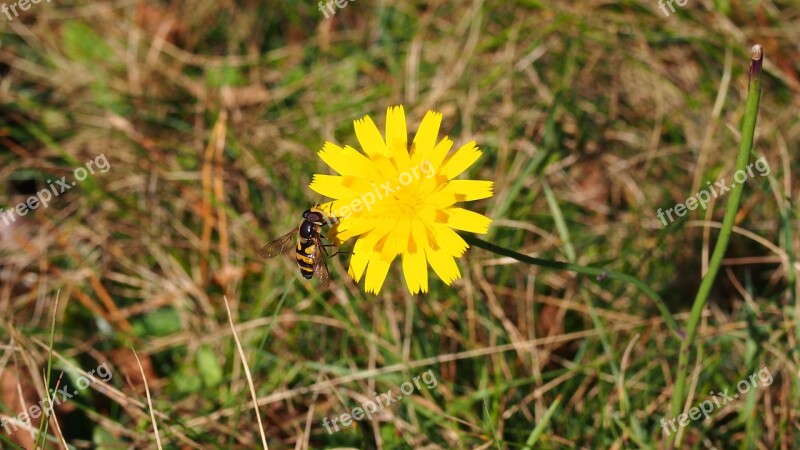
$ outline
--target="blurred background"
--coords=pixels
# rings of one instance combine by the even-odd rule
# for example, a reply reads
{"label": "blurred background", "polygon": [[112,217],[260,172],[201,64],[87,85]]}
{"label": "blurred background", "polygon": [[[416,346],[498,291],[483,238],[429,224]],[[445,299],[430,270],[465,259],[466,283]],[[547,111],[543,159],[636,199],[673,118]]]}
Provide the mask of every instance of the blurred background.
{"label": "blurred background", "polygon": [[[682,327],[710,255],[729,193],[667,224],[656,216],[720,179],[731,185],[744,110],[752,44],[764,46],[763,92],[753,159],[763,157],[771,170],[748,177],[735,230],[700,329],[700,350],[690,366],[691,406],[749,379],[753,389],[680,428],[683,448],[796,448],[800,447],[798,361],[798,191],[800,4],[788,1],[703,0],[561,1],[279,1],[172,0],[74,1],[0,0],[0,209],[0,439],[4,448],[262,448],[262,433],[270,449],[341,448],[665,448],[676,429],[666,427],[680,341],[669,332],[653,301],[628,284],[532,266],[473,247],[458,262],[464,277],[449,287],[432,276],[429,294],[410,296],[396,261],[379,296],[367,294],[347,277],[348,254],[332,257],[330,288],[302,280],[292,254],[266,261],[257,256],[259,247],[299,225],[301,212],[324,199],[307,188],[314,173],[331,173],[316,154],[326,140],[357,147],[352,121],[369,114],[382,130],[387,106],[403,103],[412,135],[429,108],[444,113],[442,132],[459,146],[474,139],[485,154],[466,175],[495,182],[495,196],[468,206],[495,219],[486,241],[532,256],[605,268],[632,275],[659,292]],[[402,397],[351,423],[344,416],[389,391]],[[47,397],[58,391],[52,416],[30,408]],[[225,299],[245,358],[237,351]],[[38,443],[32,428],[47,433]]]}

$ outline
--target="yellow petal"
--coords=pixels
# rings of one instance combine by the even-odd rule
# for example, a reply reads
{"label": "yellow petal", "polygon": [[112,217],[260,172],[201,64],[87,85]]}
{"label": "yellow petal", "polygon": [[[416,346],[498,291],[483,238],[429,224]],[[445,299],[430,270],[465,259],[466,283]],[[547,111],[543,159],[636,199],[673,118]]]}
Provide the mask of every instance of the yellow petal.
{"label": "yellow petal", "polygon": [[426,251],[427,260],[436,274],[448,285],[461,276],[458,267],[455,262],[454,258],[442,250],[434,250],[429,247]]}
{"label": "yellow petal", "polygon": [[398,173],[407,172],[411,167],[411,159],[408,154],[408,131],[406,127],[406,117],[402,106],[390,107],[386,111],[386,146],[391,156],[392,162]]}
{"label": "yellow petal", "polygon": [[386,122],[385,129],[386,141],[388,148],[393,148],[396,143],[402,148],[407,149],[407,129],[403,106],[399,105],[397,106],[391,106],[387,108]]}
{"label": "yellow petal", "polygon": [[422,252],[429,245],[427,236],[428,234],[426,229],[421,220],[411,220],[411,229],[410,236],[407,247],[407,252],[411,253]]}
{"label": "yellow petal", "polygon": [[436,224],[430,224],[433,229],[436,237],[437,246],[451,256],[460,257],[469,246],[458,234],[446,225]]}
{"label": "yellow petal", "polygon": [[372,253],[371,248],[368,248],[369,243],[365,238],[359,238],[353,248],[353,253],[350,259],[350,265],[348,269],[348,275],[357,283],[359,283],[362,276],[368,263]]}
{"label": "yellow petal", "polygon": [[379,219],[365,218],[358,218],[352,220],[342,221],[338,229],[338,238],[343,241],[345,241],[353,237],[361,235],[370,232],[378,227],[383,222]]}
{"label": "yellow petal", "polygon": [[399,254],[403,251],[405,247],[404,242],[408,242],[408,237],[410,233],[410,220],[400,220],[386,236],[383,243],[376,246],[375,251],[380,251],[382,260],[387,261],[392,261]]}
{"label": "yellow petal", "polygon": [[427,264],[424,251],[421,249],[414,253],[407,252],[403,254],[402,264],[404,277],[409,290],[412,295],[420,292],[424,293],[428,293],[428,283]]}
{"label": "yellow petal", "polygon": [[378,295],[387,275],[391,262],[392,261],[384,261],[379,253],[373,252],[371,255],[367,269],[365,284],[366,291]]}
{"label": "yellow petal", "polygon": [[309,187],[320,194],[331,198],[338,199],[345,197],[354,197],[359,193],[344,185],[344,177],[338,176],[315,174]]}
{"label": "yellow petal", "polygon": [[364,118],[355,120],[354,125],[356,136],[362,148],[367,156],[371,158],[378,155],[388,156],[383,138],[375,124],[369,116],[365,116]]}
{"label": "yellow petal", "polygon": [[437,173],[440,170],[442,162],[448,153],[452,148],[453,142],[449,137],[445,136],[434,148],[430,154],[428,158],[425,158],[421,161],[430,161],[433,167],[437,169]]}
{"label": "yellow petal", "polygon": [[367,157],[352,147],[348,146],[342,148],[331,142],[326,142],[318,154],[323,161],[335,171],[341,175],[349,175],[367,178],[372,178],[378,176],[379,172]]}
{"label": "yellow petal", "polygon": [[377,168],[381,177],[371,180],[377,183],[381,183],[390,180],[394,183],[396,183],[398,178],[398,170],[396,165],[393,160],[383,155],[376,155],[372,157],[371,156],[373,165]]}
{"label": "yellow petal", "polygon": [[445,158],[439,171],[439,173],[444,174],[447,178],[451,180],[462,173],[476,162],[482,153],[476,146],[476,141],[471,141],[463,146],[453,153]]}
{"label": "yellow petal", "polygon": [[442,114],[431,110],[429,110],[424,117],[420,125],[413,141],[411,154],[412,156],[412,165],[418,165],[423,161],[430,158],[434,148],[442,120]]}
{"label": "yellow petal", "polygon": [[380,222],[375,228],[359,236],[353,248],[353,252],[348,272],[353,279],[358,282],[363,274],[365,268],[374,254],[374,250],[376,243],[386,235],[388,230],[384,222]]}
{"label": "yellow petal", "polygon": [[451,227],[459,230],[482,234],[487,233],[492,220],[480,214],[462,208],[452,207],[445,210],[447,218],[446,224]]}
{"label": "yellow petal", "polygon": [[447,186],[450,181],[446,176],[437,174],[433,177],[429,179],[423,179],[420,185],[425,188],[425,192],[429,192],[432,194],[438,192],[442,190]]}
{"label": "yellow petal", "polygon": [[427,197],[427,201],[439,208],[445,208],[459,202],[469,201],[492,197],[493,193],[493,182],[481,180],[452,180],[443,188],[439,191]]}
{"label": "yellow petal", "polygon": [[[406,173],[410,173],[412,169],[411,159],[408,153],[407,147],[399,147],[399,146],[394,149],[392,156],[392,161],[397,170],[398,174]],[[419,172],[419,168],[414,168],[418,174]]]}

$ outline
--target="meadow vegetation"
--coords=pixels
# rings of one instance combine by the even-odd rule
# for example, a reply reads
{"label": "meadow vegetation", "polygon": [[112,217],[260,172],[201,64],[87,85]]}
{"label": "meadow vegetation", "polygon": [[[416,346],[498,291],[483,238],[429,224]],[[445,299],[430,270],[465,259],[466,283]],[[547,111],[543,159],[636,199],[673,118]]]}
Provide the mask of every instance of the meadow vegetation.
{"label": "meadow vegetation", "polygon": [[[351,2],[326,19],[314,1],[75,1],[38,2],[11,20],[0,14],[0,207],[16,213],[7,225],[0,215],[0,419],[0,440],[7,448],[210,448],[219,449],[280,448],[452,449],[685,448],[791,449],[800,447],[800,290],[798,252],[800,113],[800,4],[787,1],[690,0],[665,17],[657,0],[616,2],[515,0]],[[303,210],[328,200],[308,188],[314,173],[332,173],[316,154],[326,141],[358,147],[352,121],[369,114],[383,131],[387,106],[403,104],[412,136],[428,109],[443,113],[441,132],[460,146],[474,140],[484,154],[465,176],[494,182],[494,196],[466,206],[494,220],[484,242],[531,257],[599,269],[595,275],[532,264],[473,245],[458,262],[463,277],[449,286],[431,274],[429,293],[410,295],[397,260],[377,297],[347,277],[349,254],[330,258],[331,287],[302,279],[292,254],[264,261],[257,254],[262,245],[298,226]],[[709,295],[688,367],[682,411],[695,416],[682,423],[671,410],[683,334],[722,222],[730,192],[668,222],[657,216],[724,178],[732,183],[746,108],[750,48],[757,43],[765,50],[762,96],[750,163],[763,158],[770,172],[747,177],[726,255]],[[4,428],[66,386],[75,393],[31,420],[42,436]],[[28,201],[58,179],[70,186],[34,208]],[[77,180],[77,169],[102,156],[109,166]],[[624,273],[648,289],[618,279]],[[103,366],[109,377],[88,376]],[[333,417],[340,431],[327,431]]]}

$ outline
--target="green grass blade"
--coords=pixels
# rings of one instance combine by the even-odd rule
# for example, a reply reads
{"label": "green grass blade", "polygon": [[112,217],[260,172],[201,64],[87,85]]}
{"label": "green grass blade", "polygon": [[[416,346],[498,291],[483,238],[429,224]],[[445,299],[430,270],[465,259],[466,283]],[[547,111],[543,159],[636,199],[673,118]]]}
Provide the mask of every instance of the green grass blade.
{"label": "green grass blade", "polygon": [[[685,387],[689,361],[696,339],[698,326],[714,282],[725,254],[739,208],[744,186],[742,184],[742,189],[732,190],[728,199],[727,207],[718,238],[709,263],[708,270],[703,278],[694,301],[686,329],[686,336],[681,345],[671,411],[672,417],[677,417],[682,411],[685,400]],[[748,96],[745,116],[742,128],[742,138],[735,167],[736,171],[744,171],[747,164],[750,160],[760,99],[761,81],[761,68],[763,59],[762,48],[757,45],[753,47]],[[680,432],[670,436],[670,440],[682,435]],[[680,446],[680,439],[676,439],[675,444]]]}
{"label": "green grass blade", "polygon": [[562,397],[561,397],[560,393],[555,400],[550,406],[540,421],[536,425],[527,439],[523,448],[523,450],[532,450],[540,438],[555,412],[557,411],[560,405]]}

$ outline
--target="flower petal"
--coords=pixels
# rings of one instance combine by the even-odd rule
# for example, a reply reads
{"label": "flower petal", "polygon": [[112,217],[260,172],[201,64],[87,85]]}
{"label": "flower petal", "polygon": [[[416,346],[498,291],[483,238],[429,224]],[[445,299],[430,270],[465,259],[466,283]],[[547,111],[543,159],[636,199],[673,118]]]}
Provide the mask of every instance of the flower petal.
{"label": "flower petal", "polygon": [[343,241],[345,241],[353,237],[368,233],[377,228],[382,222],[380,219],[364,218],[356,218],[358,219],[343,220],[338,229],[338,238]]}
{"label": "flower petal", "polygon": [[407,129],[403,106],[387,107],[387,112],[385,129],[386,133],[386,145],[390,155],[398,171],[403,172],[408,171],[410,167],[410,160],[407,143]]}
{"label": "flower petal", "polygon": [[434,148],[431,152],[428,158],[423,159],[422,161],[430,161],[433,167],[437,169],[437,172],[441,170],[441,166],[442,162],[448,153],[452,149],[453,141],[449,137],[445,136]]}
{"label": "flower petal", "polygon": [[344,184],[344,178],[346,177],[329,175],[315,174],[309,186],[311,189],[320,194],[335,199],[340,199],[346,197],[353,197],[358,195],[358,192],[353,190]]}
{"label": "flower petal", "polygon": [[424,117],[419,127],[412,144],[411,152],[413,165],[418,165],[423,161],[430,158],[435,146],[442,120],[442,114],[431,110],[429,110]]}
{"label": "flower petal", "polygon": [[481,180],[452,180],[443,188],[427,197],[427,201],[439,208],[445,208],[459,202],[469,201],[492,197],[493,193],[493,182]]}
{"label": "flower petal", "polygon": [[458,176],[475,163],[482,153],[477,147],[475,141],[471,141],[461,147],[453,153],[446,157],[438,173],[444,174],[450,180]]}
{"label": "flower petal", "polygon": [[348,270],[348,275],[357,283],[359,283],[362,276],[370,259],[372,252],[367,246],[369,245],[365,239],[359,239],[354,246]]}
{"label": "flower petal", "polygon": [[367,269],[365,284],[366,291],[378,295],[387,275],[391,262],[392,261],[384,261],[379,253],[373,252],[371,255]]}
{"label": "flower petal", "polygon": [[325,142],[323,149],[318,152],[319,157],[329,166],[335,171],[341,175],[349,175],[367,178],[375,178],[380,175],[377,169],[366,156],[349,146],[342,148],[331,142]]}
{"label": "flower petal", "polygon": [[382,155],[376,155],[372,157],[372,162],[379,172],[381,176],[376,179],[372,179],[377,183],[381,183],[387,180],[392,180],[392,182],[396,182],[398,175],[398,169],[394,160]]}
{"label": "flower petal", "polygon": [[378,129],[370,117],[368,115],[354,121],[354,127],[357,138],[366,155],[371,158],[380,155],[387,156],[386,145]]}
{"label": "flower petal", "polygon": [[428,293],[428,281],[427,264],[424,250],[420,249],[414,253],[408,252],[403,254],[402,264],[404,277],[409,290],[411,294],[416,294],[420,292],[424,293]]}
{"label": "flower petal", "polygon": [[461,257],[469,246],[459,235],[448,226],[434,223],[430,225],[436,237],[437,246],[451,256]]}
{"label": "flower petal", "polygon": [[449,285],[455,280],[461,277],[458,267],[455,262],[453,257],[442,250],[435,250],[431,248],[426,248],[426,255],[429,263],[433,269],[442,281]]}
{"label": "flower petal", "polygon": [[444,210],[446,219],[446,224],[452,228],[459,230],[482,234],[487,233],[492,220],[480,214],[462,208],[452,207]]}
{"label": "flower petal", "polygon": [[407,251],[410,253],[422,252],[429,244],[427,231],[421,220],[411,220],[411,231],[407,247]]}
{"label": "flower petal", "polygon": [[365,268],[372,257],[377,242],[386,235],[387,231],[385,226],[378,226],[363,234],[359,237],[354,245],[350,265],[348,272],[353,279],[358,282],[363,274]]}
{"label": "flower petal", "polygon": [[381,256],[384,261],[392,261],[399,254],[403,251],[405,247],[403,243],[408,241],[408,237],[410,233],[410,220],[400,220],[394,224],[393,228],[387,235],[383,243],[376,246],[375,250],[381,252]]}

